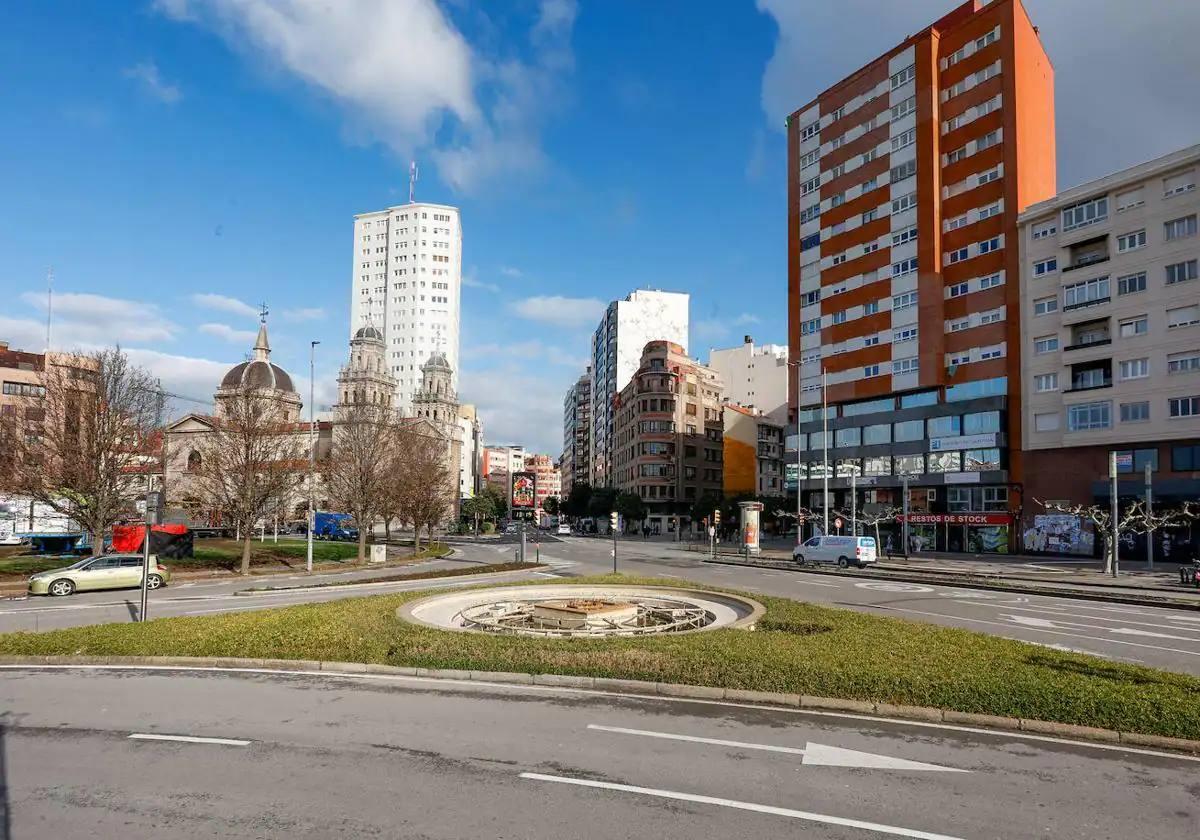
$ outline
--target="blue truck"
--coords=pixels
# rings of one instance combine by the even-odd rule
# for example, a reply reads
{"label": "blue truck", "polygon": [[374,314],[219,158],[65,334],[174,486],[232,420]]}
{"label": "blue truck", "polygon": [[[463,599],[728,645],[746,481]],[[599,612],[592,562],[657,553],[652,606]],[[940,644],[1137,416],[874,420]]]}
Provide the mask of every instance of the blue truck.
{"label": "blue truck", "polygon": [[342,541],[358,541],[358,529],[352,525],[352,519],[349,514],[317,511],[314,517],[314,524],[313,535],[315,539]]}

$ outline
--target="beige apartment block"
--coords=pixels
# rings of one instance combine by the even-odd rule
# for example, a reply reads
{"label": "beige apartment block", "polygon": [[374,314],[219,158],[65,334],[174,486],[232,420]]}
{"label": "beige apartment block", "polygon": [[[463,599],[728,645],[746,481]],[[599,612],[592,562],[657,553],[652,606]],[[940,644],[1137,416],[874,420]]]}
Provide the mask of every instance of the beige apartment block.
{"label": "beige apartment block", "polygon": [[1155,492],[1162,502],[1200,496],[1200,235],[1196,224],[1200,213],[1200,148],[1199,144],[1070,189],[1052,199],[1030,206],[1019,218],[1021,249],[1021,322],[1024,449],[1028,460],[1026,497],[1088,502],[1107,498],[1108,453],[1121,452],[1119,495],[1141,495],[1145,465],[1151,465]]}

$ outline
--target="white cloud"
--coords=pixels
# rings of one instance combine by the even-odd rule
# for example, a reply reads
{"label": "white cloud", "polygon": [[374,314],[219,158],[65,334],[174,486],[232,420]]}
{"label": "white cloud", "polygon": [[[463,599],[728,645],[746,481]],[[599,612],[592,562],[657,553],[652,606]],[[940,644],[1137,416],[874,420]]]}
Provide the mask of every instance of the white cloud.
{"label": "white cloud", "polygon": [[527,319],[567,327],[574,327],[594,325],[604,313],[607,304],[603,301],[593,298],[571,298],[560,296],[535,296],[512,303],[511,308],[518,315]]}
{"label": "white cloud", "polygon": [[510,442],[524,444],[529,450],[558,456],[562,448],[562,396],[578,374],[564,370],[560,379],[529,372],[528,368],[514,365],[500,370],[477,371],[465,366],[461,377],[460,394],[464,402],[472,402],[477,406],[482,420],[485,439],[490,442]]}
{"label": "white cloud", "polygon": [[300,322],[318,320],[322,320],[327,316],[323,308],[315,307],[313,308],[302,308],[283,310],[282,315],[284,320],[295,322]]}
{"label": "white cloud", "polygon": [[221,323],[205,323],[198,327],[199,331],[216,337],[228,342],[240,345],[251,345],[255,340],[257,335],[256,331],[238,330]]}
{"label": "white cloud", "polygon": [[710,340],[720,338],[729,334],[729,328],[728,322],[717,318],[695,320],[691,325],[691,332],[697,338]]}
{"label": "white cloud", "polygon": [[178,86],[170,83],[163,79],[155,61],[145,61],[123,70],[125,77],[136,80],[147,94],[165,104],[174,104],[182,98],[182,94]]}
{"label": "white cloud", "polygon": [[523,274],[521,270],[517,268],[508,266],[504,266],[500,268],[500,273],[505,276],[515,278],[519,278],[523,276]]}
{"label": "white cloud", "polygon": [[[434,145],[432,156],[445,182],[465,190],[492,176],[534,169],[542,165],[539,131],[544,114],[560,97],[563,80],[573,67],[570,39],[576,12],[575,0],[541,0],[538,18],[529,31],[530,60],[524,61],[473,46],[434,0],[359,0],[353,3],[322,0],[212,0],[203,4],[177,0],[156,0],[156,8],[168,17],[209,27],[272,70],[290,73],[343,107],[355,136],[384,143],[405,159],[417,149]],[[494,52],[502,47],[492,38],[487,47]]]}
{"label": "white cloud", "polygon": [[739,326],[757,324],[762,320],[757,316],[751,313],[742,313],[733,320],[732,324]]}
{"label": "white cloud", "polygon": [[192,302],[200,307],[222,311],[237,315],[256,318],[260,315],[258,309],[238,299],[224,295],[206,293],[190,295]]}
{"label": "white cloud", "polygon": [[510,359],[528,362],[540,360],[553,364],[582,369],[591,361],[583,356],[572,355],[561,347],[545,344],[535,339],[521,342],[509,343],[487,343],[465,346],[462,350],[463,360],[480,361],[502,359]]}
{"label": "white cloud", "polygon": [[[1055,69],[1058,183],[1065,188],[1194,143],[1200,134],[1200,85],[1196,85],[1195,54],[1191,40],[1200,27],[1200,3],[1180,1],[1151,3],[1123,2],[1097,3],[1092,0],[1025,0],[1025,5]],[[782,130],[784,117],[816,97],[820,92],[947,12],[946,0],[909,0],[903,3],[880,3],[876,0],[844,0],[835,4],[796,3],[792,0],[757,0],[758,9],[773,18],[779,30],[774,53],[763,74],[762,101],[769,127]],[[1113,131],[1113,103],[1119,103],[1119,122],[1125,126],[1153,126],[1153,131]],[[871,20],[870,28],[861,27],[862,20]]]}
{"label": "white cloud", "polygon": [[[172,322],[153,304],[86,293],[57,293],[52,298],[52,343],[55,349],[68,349],[77,344],[142,344],[172,340],[179,328]],[[20,297],[24,302],[41,311],[46,312],[48,300],[43,292],[25,292]],[[43,345],[45,328],[43,323],[42,327]]]}
{"label": "white cloud", "polygon": [[471,268],[462,278],[462,285],[469,288],[476,288],[496,293],[500,292],[500,287],[494,283],[490,283],[479,280],[476,275],[475,269]]}

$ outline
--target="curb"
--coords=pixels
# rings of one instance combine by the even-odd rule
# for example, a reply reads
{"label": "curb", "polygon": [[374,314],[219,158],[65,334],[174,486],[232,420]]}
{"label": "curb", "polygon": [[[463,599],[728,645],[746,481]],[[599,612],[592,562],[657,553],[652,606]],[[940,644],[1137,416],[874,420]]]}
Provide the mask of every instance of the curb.
{"label": "curb", "polygon": [[526,574],[537,569],[519,569],[495,572],[481,572],[470,574],[446,575],[438,577],[406,577],[344,582],[346,583],[332,582],[323,584],[288,587],[266,587],[238,590],[232,595],[249,597],[265,594],[288,592],[298,592],[317,591],[327,589],[343,589],[352,587],[412,582],[428,582],[434,584],[442,581],[462,579],[469,580],[476,576],[492,576]]}
{"label": "curb", "polygon": [[419,668],[355,662],[204,657],[52,656],[5,656],[0,656],[0,666],[18,667],[24,665],[131,666],[249,669],[351,674],[376,674],[486,683],[501,683],[585,690],[622,696],[665,697],[755,704],[813,711],[837,711],[896,720],[956,725],[989,730],[1023,732],[1078,741],[1120,745],[1200,755],[1200,741],[1036,720],[876,702],[783,693],[584,676]]}
{"label": "curb", "polygon": [[1142,606],[1151,606],[1192,611],[1200,610],[1200,601],[1193,602],[1174,600],[1159,596],[1142,596],[1039,587],[1028,585],[933,573],[896,573],[885,570],[870,572],[848,570],[828,571],[801,567],[780,562],[770,565],[760,562],[747,562],[730,559],[718,559],[704,558],[702,563],[786,571],[825,576],[862,578],[879,581],[884,580],[922,584],[940,584],[974,589],[989,590]]}

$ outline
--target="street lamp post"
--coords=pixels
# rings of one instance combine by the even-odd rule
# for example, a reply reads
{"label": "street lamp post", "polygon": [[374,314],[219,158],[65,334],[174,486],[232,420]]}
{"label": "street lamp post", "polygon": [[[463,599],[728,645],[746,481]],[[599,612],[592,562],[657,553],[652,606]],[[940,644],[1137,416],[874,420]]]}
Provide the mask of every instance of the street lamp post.
{"label": "street lamp post", "polygon": [[320,342],[315,340],[310,342],[310,400],[309,407],[310,419],[309,440],[310,444],[308,486],[308,519],[306,555],[306,572],[311,574],[313,569],[313,533],[315,526],[314,487],[315,447],[315,348]]}
{"label": "street lamp post", "polygon": [[822,497],[823,519],[823,531],[824,535],[829,535],[829,487],[828,434],[827,375],[826,370],[822,366],[822,408],[823,430],[822,434],[823,454],[823,493]]}

